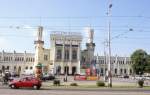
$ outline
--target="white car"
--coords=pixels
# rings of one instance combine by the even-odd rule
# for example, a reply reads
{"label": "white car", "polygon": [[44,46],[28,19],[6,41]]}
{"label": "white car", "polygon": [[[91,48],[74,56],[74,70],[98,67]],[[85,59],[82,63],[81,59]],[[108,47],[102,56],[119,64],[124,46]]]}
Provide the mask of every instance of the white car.
{"label": "white car", "polygon": [[147,80],[150,80],[150,76],[145,76],[143,77]]}
{"label": "white car", "polygon": [[145,80],[145,77],[143,76],[135,76],[134,79],[139,80]]}

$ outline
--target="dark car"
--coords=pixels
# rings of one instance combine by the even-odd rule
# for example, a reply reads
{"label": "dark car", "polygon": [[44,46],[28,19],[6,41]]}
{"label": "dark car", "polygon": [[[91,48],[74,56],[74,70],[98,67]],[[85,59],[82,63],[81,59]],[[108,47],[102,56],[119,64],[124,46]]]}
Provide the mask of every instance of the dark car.
{"label": "dark car", "polygon": [[25,77],[21,78],[12,80],[9,84],[9,87],[13,88],[17,88],[24,87],[22,88],[27,87],[31,87],[35,89],[40,89],[40,88],[42,84],[41,80],[38,79],[34,77]]}
{"label": "dark car", "polygon": [[49,80],[54,80],[55,78],[55,76],[53,75],[43,75],[41,79],[44,81]]}
{"label": "dark car", "polygon": [[124,78],[129,78],[129,76],[128,75],[124,75]]}

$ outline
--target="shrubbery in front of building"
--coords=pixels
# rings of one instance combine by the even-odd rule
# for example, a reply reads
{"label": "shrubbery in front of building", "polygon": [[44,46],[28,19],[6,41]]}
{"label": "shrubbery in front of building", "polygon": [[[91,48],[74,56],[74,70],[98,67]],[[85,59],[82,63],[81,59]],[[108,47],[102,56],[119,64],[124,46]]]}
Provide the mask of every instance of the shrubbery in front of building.
{"label": "shrubbery in front of building", "polygon": [[53,85],[56,86],[60,86],[60,80],[56,79],[53,81]]}
{"label": "shrubbery in front of building", "polygon": [[102,81],[97,81],[96,84],[98,87],[104,87],[105,85],[106,84]]}
{"label": "shrubbery in front of building", "polygon": [[76,83],[71,83],[70,86],[78,86],[78,84]]}
{"label": "shrubbery in front of building", "polygon": [[144,82],[144,80],[138,80],[138,84],[140,88],[141,87],[142,89]]}

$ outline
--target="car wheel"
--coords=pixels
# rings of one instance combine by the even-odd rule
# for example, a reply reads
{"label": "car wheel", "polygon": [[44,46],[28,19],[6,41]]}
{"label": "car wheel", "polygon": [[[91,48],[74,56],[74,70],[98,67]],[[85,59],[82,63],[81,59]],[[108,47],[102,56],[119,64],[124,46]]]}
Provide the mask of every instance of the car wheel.
{"label": "car wheel", "polygon": [[34,85],[33,88],[38,90],[39,88],[40,90],[40,87],[36,85]]}
{"label": "car wheel", "polygon": [[16,88],[16,87],[13,83],[10,87],[13,89]]}

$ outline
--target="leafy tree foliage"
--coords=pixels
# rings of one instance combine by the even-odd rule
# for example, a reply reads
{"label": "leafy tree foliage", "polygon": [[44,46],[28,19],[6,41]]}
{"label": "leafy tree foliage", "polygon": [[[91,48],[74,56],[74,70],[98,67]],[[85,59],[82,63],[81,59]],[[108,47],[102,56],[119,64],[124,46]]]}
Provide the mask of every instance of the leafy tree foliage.
{"label": "leafy tree foliage", "polygon": [[133,61],[133,66],[132,64],[133,69],[136,74],[142,74],[150,70],[150,66],[149,68],[150,64],[149,66],[150,61],[150,57],[144,50],[140,49],[139,49],[134,52],[133,53],[131,56],[131,60]]}
{"label": "leafy tree foliage", "polygon": [[148,55],[148,63],[145,68],[145,71],[148,73],[150,73],[150,55]]}

